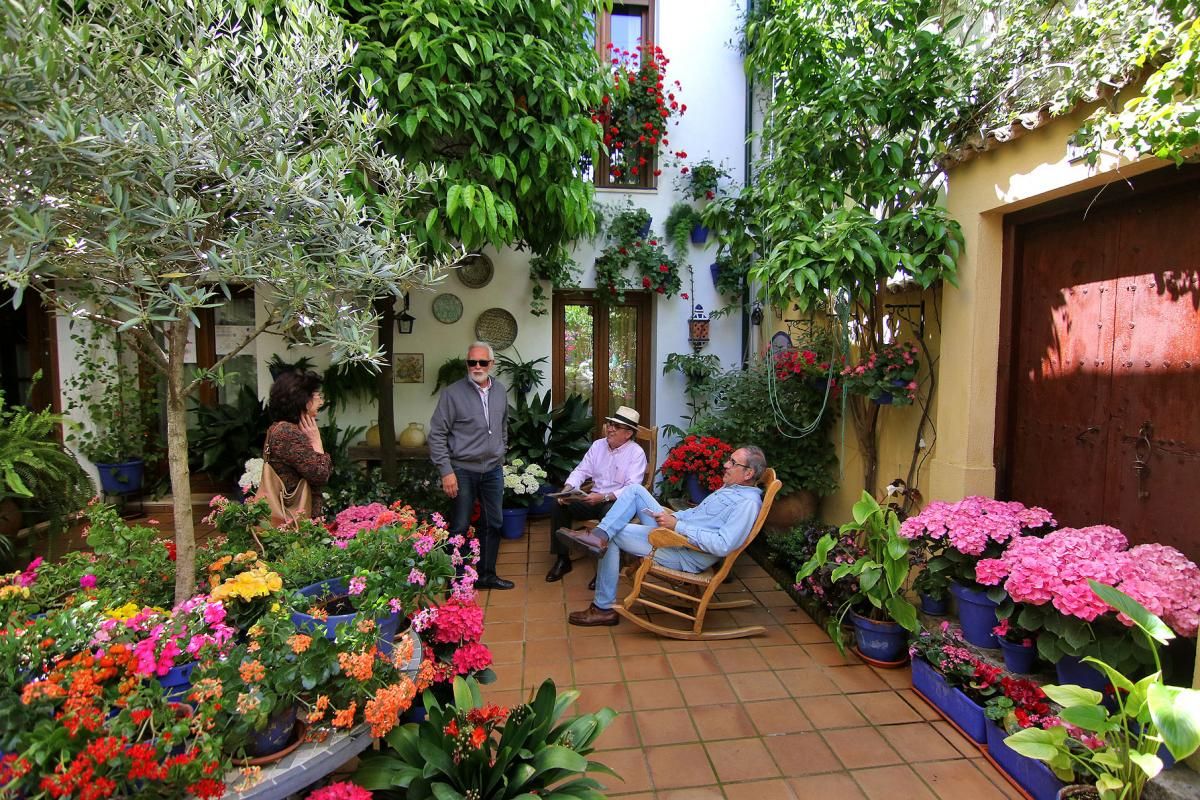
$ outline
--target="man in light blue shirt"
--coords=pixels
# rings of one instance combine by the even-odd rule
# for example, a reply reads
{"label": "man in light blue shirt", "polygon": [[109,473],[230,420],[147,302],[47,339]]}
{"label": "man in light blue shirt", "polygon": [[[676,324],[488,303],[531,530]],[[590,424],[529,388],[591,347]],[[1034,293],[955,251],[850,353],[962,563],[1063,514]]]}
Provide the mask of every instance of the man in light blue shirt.
{"label": "man in light blue shirt", "polygon": [[678,512],[667,511],[641,485],[627,488],[591,534],[595,539],[589,543],[588,535],[562,528],[557,535],[599,550],[601,556],[597,575],[594,601],[587,609],[569,614],[569,624],[581,626],[617,625],[619,617],[613,609],[619,576],[621,551],[642,557],[650,554],[649,534],[656,526],[674,530],[703,552],[677,547],[657,549],[654,553],[655,562],[667,568],[696,573],[702,571],[741,546],[750,532],[762,506],[762,491],[755,485],[767,467],[761,448],[744,446],[734,451],[724,466],[723,487],[707,497],[696,507]]}

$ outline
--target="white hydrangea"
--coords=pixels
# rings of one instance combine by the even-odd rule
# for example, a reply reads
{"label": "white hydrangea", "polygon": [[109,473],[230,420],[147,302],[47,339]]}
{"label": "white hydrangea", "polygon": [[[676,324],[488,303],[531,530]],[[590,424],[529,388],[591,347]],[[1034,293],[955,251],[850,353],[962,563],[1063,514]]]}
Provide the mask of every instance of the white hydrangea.
{"label": "white hydrangea", "polygon": [[263,458],[253,458],[246,461],[244,465],[244,472],[238,481],[238,485],[242,489],[243,493],[249,495],[258,487],[261,482],[264,464]]}

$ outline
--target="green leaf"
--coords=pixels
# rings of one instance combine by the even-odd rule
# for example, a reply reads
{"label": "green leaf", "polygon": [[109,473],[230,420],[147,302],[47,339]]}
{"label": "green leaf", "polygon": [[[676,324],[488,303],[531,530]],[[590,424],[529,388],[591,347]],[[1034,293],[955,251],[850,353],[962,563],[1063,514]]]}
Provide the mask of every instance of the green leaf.
{"label": "green leaf", "polygon": [[554,745],[539,751],[534,757],[534,766],[540,774],[552,769],[559,769],[574,772],[584,772],[587,767],[587,759],[578,753],[564,746]]}
{"label": "green leaf", "polygon": [[1046,730],[1034,728],[1023,729],[1005,738],[1004,743],[1018,753],[1029,758],[1047,762],[1054,760],[1065,747],[1067,732],[1065,728],[1060,726],[1056,726]]}
{"label": "green leaf", "polygon": [[868,492],[864,491],[859,501],[855,503],[852,509],[852,515],[855,521],[860,525],[866,522],[872,515],[880,510],[879,504]]}
{"label": "green leaf", "polygon": [[886,606],[891,618],[911,633],[917,633],[920,629],[916,608],[908,601],[902,597],[894,596],[887,599]]}
{"label": "green leaf", "polygon": [[1186,758],[1200,747],[1200,690],[1157,684],[1147,687],[1147,701],[1151,719],[1173,757],[1180,759]]}
{"label": "green leaf", "polygon": [[1079,706],[1098,706],[1102,700],[1102,693],[1074,685],[1059,685],[1047,684],[1042,686],[1043,692],[1053,701],[1064,707]]}
{"label": "green leaf", "polygon": [[1130,761],[1141,769],[1146,775],[1148,779],[1154,779],[1162,770],[1164,765],[1161,759],[1155,753],[1130,752],[1129,757]]}
{"label": "green leaf", "polygon": [[395,79],[395,86],[394,91],[397,98],[401,95],[411,82],[413,78],[413,74],[410,72],[405,72],[397,75]]}
{"label": "green leaf", "polygon": [[1117,589],[1089,579],[1088,583],[1094,593],[1115,610],[1130,618],[1145,633],[1161,644],[1165,645],[1175,638],[1174,632],[1159,618],[1135,600]]}
{"label": "green leaf", "polygon": [[1061,718],[1071,724],[1088,731],[1097,732],[1107,731],[1112,727],[1108,722],[1108,712],[1104,707],[1096,705],[1074,705],[1063,709],[1060,714]]}

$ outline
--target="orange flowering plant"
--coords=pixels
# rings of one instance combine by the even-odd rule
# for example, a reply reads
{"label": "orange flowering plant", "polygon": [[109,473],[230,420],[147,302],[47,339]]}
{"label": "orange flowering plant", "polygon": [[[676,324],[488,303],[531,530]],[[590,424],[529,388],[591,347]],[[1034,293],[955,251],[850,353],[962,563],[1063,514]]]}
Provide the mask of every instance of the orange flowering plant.
{"label": "orange flowering plant", "polygon": [[[398,727],[384,738],[388,746],[379,753],[366,755],[354,777],[354,782],[370,790],[404,789],[407,800],[428,800],[445,797],[508,797],[542,795],[560,797],[600,797],[601,784],[587,773],[616,774],[608,767],[589,759],[596,740],[617,714],[608,708],[562,720],[563,713],[579,697],[578,689],[559,693],[552,680],[545,680],[531,701],[509,708],[483,703],[479,684],[473,678],[454,679],[452,703],[440,704],[431,691],[424,694],[427,720]],[[501,796],[495,793],[496,787],[506,787]]]}

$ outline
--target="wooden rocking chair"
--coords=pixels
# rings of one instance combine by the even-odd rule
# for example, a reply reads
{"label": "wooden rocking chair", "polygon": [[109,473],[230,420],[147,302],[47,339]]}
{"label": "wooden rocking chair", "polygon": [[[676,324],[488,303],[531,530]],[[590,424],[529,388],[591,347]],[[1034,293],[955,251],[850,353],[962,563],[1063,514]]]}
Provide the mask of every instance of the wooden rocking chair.
{"label": "wooden rocking chair", "polygon": [[[713,597],[731,570],[737,558],[759,533],[782,484],[776,477],[774,469],[767,468],[760,480],[764,493],[762,507],[745,541],[721,561],[700,573],[692,573],[667,568],[654,562],[654,549],[661,547],[683,547],[699,551],[683,535],[665,528],[657,528],[650,533],[649,541],[653,549],[642,561],[634,575],[632,589],[624,600],[614,605],[612,609],[631,622],[647,630],[669,638],[696,640],[736,638],[765,633],[765,628],[757,625],[738,628],[703,631],[706,613],[711,609],[731,609],[753,605],[755,601],[747,599],[714,602]],[[635,612],[638,605],[686,620],[692,624],[690,629],[655,624]],[[662,601],[642,596],[653,591],[662,597]],[[699,592],[694,594],[680,589],[681,584]]]}

